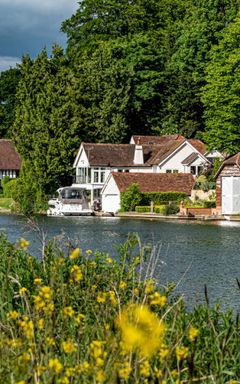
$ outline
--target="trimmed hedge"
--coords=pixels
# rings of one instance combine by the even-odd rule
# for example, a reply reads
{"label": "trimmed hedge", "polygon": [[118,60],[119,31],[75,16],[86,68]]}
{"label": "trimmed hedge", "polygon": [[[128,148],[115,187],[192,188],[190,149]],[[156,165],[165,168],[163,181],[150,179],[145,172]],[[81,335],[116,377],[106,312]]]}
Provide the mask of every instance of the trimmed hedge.
{"label": "trimmed hedge", "polygon": [[166,204],[170,202],[175,202],[177,203],[187,198],[187,194],[182,192],[144,192],[146,193],[142,193],[142,199],[141,204],[145,206],[150,205],[151,201],[153,201],[154,205],[159,205]]}
{"label": "trimmed hedge", "polygon": [[[135,209],[135,211],[140,213],[151,212],[151,207],[149,206],[136,206]],[[167,205],[160,205],[158,206],[154,206],[153,212],[156,213],[163,214],[163,215],[165,214],[166,206]]]}

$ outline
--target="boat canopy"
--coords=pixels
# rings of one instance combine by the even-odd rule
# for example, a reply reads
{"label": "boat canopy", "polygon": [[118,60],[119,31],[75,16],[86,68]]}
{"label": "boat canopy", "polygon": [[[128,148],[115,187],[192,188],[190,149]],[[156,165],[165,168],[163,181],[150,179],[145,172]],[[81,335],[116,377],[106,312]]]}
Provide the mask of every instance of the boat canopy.
{"label": "boat canopy", "polygon": [[58,189],[58,192],[61,198],[64,199],[83,199],[86,197],[85,194],[85,190],[80,188],[69,187],[66,187]]}

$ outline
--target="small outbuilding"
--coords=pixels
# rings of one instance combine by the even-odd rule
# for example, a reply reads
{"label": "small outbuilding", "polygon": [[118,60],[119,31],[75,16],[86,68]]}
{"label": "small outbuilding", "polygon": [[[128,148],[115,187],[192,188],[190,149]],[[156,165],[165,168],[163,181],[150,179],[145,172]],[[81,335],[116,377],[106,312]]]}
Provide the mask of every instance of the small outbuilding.
{"label": "small outbuilding", "polygon": [[230,157],[223,162],[216,175],[216,206],[217,210],[220,214],[229,215],[240,214],[240,151],[239,153]]}
{"label": "small outbuilding", "polygon": [[21,166],[21,160],[19,155],[12,140],[4,139],[0,139],[0,178],[1,180],[4,176],[8,176],[11,178],[15,178],[18,176]]}
{"label": "small outbuilding", "polygon": [[102,211],[116,213],[120,208],[120,194],[126,190],[131,184],[138,184],[141,192],[183,192],[190,196],[195,180],[192,174],[176,173],[136,173],[116,172],[112,172],[107,179],[102,190]]}

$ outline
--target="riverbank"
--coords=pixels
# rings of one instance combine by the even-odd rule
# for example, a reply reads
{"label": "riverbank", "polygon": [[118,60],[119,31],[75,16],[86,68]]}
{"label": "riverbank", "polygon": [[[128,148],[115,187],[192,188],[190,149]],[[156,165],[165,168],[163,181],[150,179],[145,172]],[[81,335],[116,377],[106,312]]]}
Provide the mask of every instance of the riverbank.
{"label": "riverbank", "polygon": [[[226,220],[225,216],[221,215],[198,215],[194,216],[176,215],[161,215],[156,213],[152,213],[146,212],[147,213],[129,212],[120,212],[114,215],[117,217],[128,218],[135,218],[139,219],[141,218],[145,219],[160,220],[169,220],[184,221],[182,220],[189,221],[203,220],[206,221],[222,221]],[[240,221],[240,216],[239,219]]]}

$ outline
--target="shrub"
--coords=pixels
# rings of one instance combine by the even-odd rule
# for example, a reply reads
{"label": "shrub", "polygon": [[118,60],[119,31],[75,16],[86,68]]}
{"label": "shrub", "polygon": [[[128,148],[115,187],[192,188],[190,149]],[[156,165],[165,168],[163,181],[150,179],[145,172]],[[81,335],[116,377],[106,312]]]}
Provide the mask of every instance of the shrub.
{"label": "shrub", "polygon": [[136,206],[135,209],[136,212],[142,213],[147,212],[151,212],[151,207],[149,206]]}
{"label": "shrub", "polygon": [[180,210],[179,206],[173,203],[169,203],[171,204],[165,206],[165,215],[173,215],[179,212]]}
{"label": "shrub", "polygon": [[120,198],[120,210],[123,211],[134,211],[136,206],[139,205],[142,199],[142,194],[139,189],[139,185],[134,183],[133,182],[126,190],[126,191],[121,193]]}
{"label": "shrub", "polygon": [[161,205],[157,206],[154,206],[154,212],[160,214],[165,215],[166,205]]}

